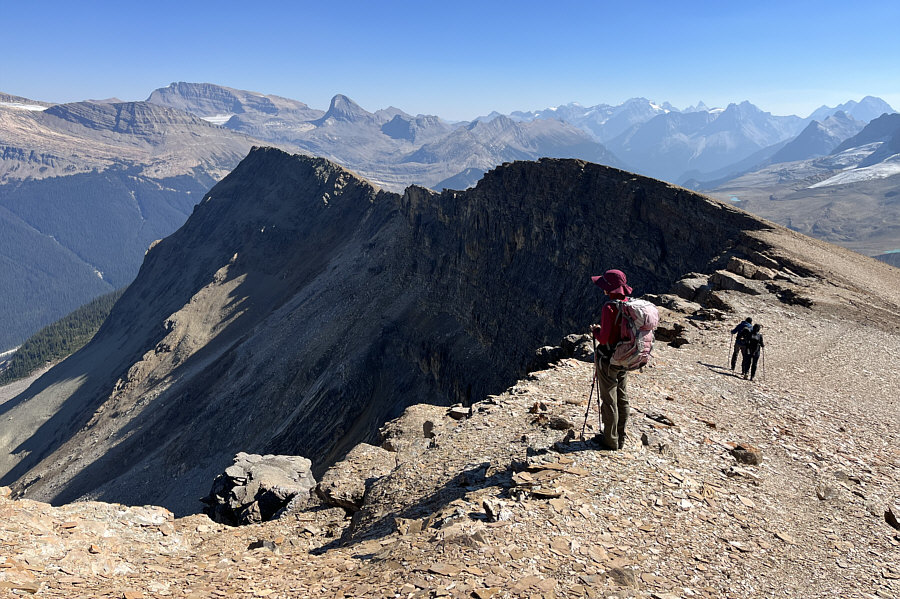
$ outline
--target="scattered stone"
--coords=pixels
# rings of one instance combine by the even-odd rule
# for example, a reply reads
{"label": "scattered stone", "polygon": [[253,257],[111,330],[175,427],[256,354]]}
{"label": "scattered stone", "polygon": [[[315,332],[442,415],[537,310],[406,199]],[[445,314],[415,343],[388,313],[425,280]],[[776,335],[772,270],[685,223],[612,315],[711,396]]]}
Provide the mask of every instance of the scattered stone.
{"label": "scattered stone", "polygon": [[759,465],[762,461],[762,453],[757,447],[746,444],[740,444],[733,448],[730,452],[737,462],[748,465]]}
{"label": "scattered stone", "polygon": [[496,499],[485,499],[481,502],[489,522],[497,522],[510,520],[513,515],[511,510],[507,508],[504,502]]}
{"label": "scattered stone", "polygon": [[672,427],[675,426],[675,422],[669,417],[664,414],[660,413],[650,412],[645,412],[645,416],[648,418],[666,426]]}
{"label": "scattered stone", "polygon": [[396,518],[394,523],[399,534],[403,535],[418,534],[425,528],[426,522],[422,520],[412,519]]}
{"label": "scattered stone", "polygon": [[686,326],[680,322],[674,321],[664,321],[661,316],[659,324],[654,332],[655,338],[660,341],[668,343],[670,346],[678,348],[690,342],[685,335],[687,330]]}
{"label": "scattered stone", "polygon": [[460,568],[443,563],[437,563],[432,565],[428,568],[428,572],[444,576],[455,576],[460,573]]}
{"label": "scattered stone", "polygon": [[535,401],[529,409],[529,413],[534,414],[538,414],[548,411],[548,405],[542,401]]}
{"label": "scattered stone", "polygon": [[776,295],[781,302],[790,305],[800,305],[806,307],[811,307],[815,304],[813,300],[800,294],[794,289],[770,282],[766,284],[768,290]]}
{"label": "scattered stone", "polygon": [[745,468],[735,466],[731,466],[725,470],[725,474],[730,477],[741,477],[746,478],[758,484],[759,480],[759,476],[753,472]]}
{"label": "scattered stone", "polygon": [[819,500],[826,501],[834,499],[839,496],[839,491],[835,486],[822,482],[817,484],[815,491]]}
{"label": "scattered stone", "polygon": [[793,536],[783,532],[775,532],[776,537],[789,544],[792,545],[796,544],[796,541]]}
{"label": "scattered stone", "polygon": [[449,543],[470,548],[479,548],[489,544],[484,533],[484,525],[480,522],[471,523],[469,522],[459,522],[442,529],[438,532],[437,537],[444,543]]}
{"label": "scattered stone", "polygon": [[0,499],[9,499],[11,496],[12,492],[10,487],[6,486],[0,486]]}
{"label": "scattered stone", "polygon": [[276,552],[278,548],[274,542],[267,540],[258,540],[253,542],[248,545],[248,550],[266,549],[273,552]]}
{"label": "scattered stone", "polygon": [[640,587],[640,583],[638,577],[633,570],[619,567],[613,567],[608,570],[607,574],[614,582],[620,586],[628,588],[639,589]]}
{"label": "scattered stone", "polygon": [[892,505],[887,508],[884,513],[884,518],[887,523],[895,529],[900,530],[900,506],[896,505]]}
{"label": "scattered stone", "polygon": [[451,407],[446,414],[451,418],[455,420],[461,420],[469,418],[471,416],[472,412],[471,408],[467,408],[460,405]]}
{"label": "scattered stone", "polygon": [[746,260],[733,256],[729,260],[725,270],[746,278],[753,278],[759,268],[756,265]]}
{"label": "scattered stone", "polygon": [[426,420],[438,424],[445,418],[447,407],[424,404],[417,404],[406,409],[399,418],[389,421],[379,430],[380,440],[380,446],[388,452],[397,452],[423,444],[423,437]]}
{"label": "scattered stone", "polygon": [[362,443],[352,449],[345,458],[327,470],[315,490],[316,494],[325,504],[343,508],[350,513],[356,512],[362,507],[366,491],[374,482],[392,471],[396,465],[396,458],[394,454],[380,447]]}
{"label": "scattered stone", "polygon": [[[658,308],[662,307],[670,311],[690,315],[701,309],[701,305],[695,302],[689,301],[682,297],[672,294],[662,294],[660,295],[646,294],[641,299],[646,299],[657,305]],[[660,321],[672,319],[661,314],[661,316]]]}
{"label": "scattered stone", "polygon": [[311,472],[311,461],[300,456],[258,455],[241,452],[235,456],[234,463],[222,474],[216,477],[209,495],[201,500],[206,504],[204,512],[217,522],[233,525],[255,523],[273,519],[295,498],[305,504],[316,484]]}
{"label": "scattered stone", "polygon": [[756,506],[755,502],[754,502],[749,498],[739,494],[737,496],[740,502],[747,507],[751,508],[755,508]]}
{"label": "scattered stone", "polygon": [[530,492],[531,496],[538,499],[545,499],[560,498],[564,493],[564,489],[557,487],[547,487],[538,486],[530,488]]}
{"label": "scattered stone", "polygon": [[554,416],[549,418],[548,426],[550,429],[557,430],[565,430],[574,429],[575,425],[567,419],[561,416]]}

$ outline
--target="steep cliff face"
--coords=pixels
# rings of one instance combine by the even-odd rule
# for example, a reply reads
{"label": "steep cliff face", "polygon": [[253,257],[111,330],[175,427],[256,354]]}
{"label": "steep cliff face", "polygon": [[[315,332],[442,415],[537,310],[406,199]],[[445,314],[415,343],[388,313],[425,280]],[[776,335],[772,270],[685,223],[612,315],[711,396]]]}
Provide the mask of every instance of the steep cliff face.
{"label": "steep cliff face", "polygon": [[29,495],[61,502],[87,496],[128,503],[156,503],[183,512],[195,511],[212,478],[239,451],[310,456],[318,473],[358,442],[372,438],[379,425],[412,403],[472,401],[505,387],[521,374],[535,348],[585,328],[595,317],[601,294],[587,278],[612,266],[624,269],[637,293],[664,292],[686,272],[708,270],[749,251],[748,232],[773,226],[729,206],[663,183],[583,161],[554,159],[504,165],[490,172],[473,190],[438,194],[414,186],[401,195],[383,192],[328,161],[257,148],[229,176],[211,190],[181,229],[149,250],[139,274],[93,342],[1,408],[16,425],[3,433],[0,484],[15,483]]}

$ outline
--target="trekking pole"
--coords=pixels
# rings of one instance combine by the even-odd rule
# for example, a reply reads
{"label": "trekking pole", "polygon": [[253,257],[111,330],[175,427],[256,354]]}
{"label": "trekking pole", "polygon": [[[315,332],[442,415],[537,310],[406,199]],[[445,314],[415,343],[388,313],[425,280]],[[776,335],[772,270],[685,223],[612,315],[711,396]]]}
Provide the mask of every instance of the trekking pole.
{"label": "trekking pole", "polygon": [[761,348],[761,363],[762,361],[761,368],[761,378],[763,382],[766,382],[765,371],[765,353],[764,348],[765,347]]}
{"label": "trekking pole", "polygon": [[726,362],[726,366],[729,367],[731,366],[732,354],[732,345],[734,341],[734,334],[731,334],[730,339],[728,353]]}
{"label": "trekking pole", "polygon": [[583,424],[581,435],[581,439],[584,440],[584,435],[586,427],[586,424],[590,410],[591,403],[597,379],[597,366],[596,345],[596,341],[591,333],[593,342],[594,354],[594,369],[591,388],[589,395],[588,402]]}

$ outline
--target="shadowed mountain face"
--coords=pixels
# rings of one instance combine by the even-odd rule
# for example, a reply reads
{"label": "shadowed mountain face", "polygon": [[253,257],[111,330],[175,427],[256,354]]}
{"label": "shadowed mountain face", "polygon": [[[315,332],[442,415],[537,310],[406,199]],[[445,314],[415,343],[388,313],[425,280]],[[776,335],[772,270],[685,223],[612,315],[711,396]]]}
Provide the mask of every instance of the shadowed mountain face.
{"label": "shadowed mountain face", "polygon": [[401,196],[381,191],[325,160],[291,155],[272,149],[256,149],[198,205],[184,227],[149,250],[140,272],[92,342],[0,408],[10,423],[0,440],[0,483],[27,488],[27,496],[64,502],[87,496],[128,503],[165,505],[181,513],[197,510],[197,500],[237,451],[306,455],[319,472],[359,441],[373,438],[378,426],[410,404],[465,402],[504,388],[520,375],[534,348],[585,328],[596,316],[601,294],[587,278],[611,266],[624,269],[637,293],[664,291],[686,272],[704,270],[748,249],[745,232],[769,227],[761,220],[688,191],[589,162],[556,159],[508,164],[491,171],[473,190],[438,194],[413,186]]}

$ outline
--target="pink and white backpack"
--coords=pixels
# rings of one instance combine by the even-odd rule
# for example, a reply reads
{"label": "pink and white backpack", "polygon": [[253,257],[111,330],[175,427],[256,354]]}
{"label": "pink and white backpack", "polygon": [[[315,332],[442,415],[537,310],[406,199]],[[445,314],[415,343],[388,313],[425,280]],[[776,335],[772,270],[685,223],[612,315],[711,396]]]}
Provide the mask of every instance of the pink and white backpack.
{"label": "pink and white backpack", "polygon": [[637,299],[614,300],[619,312],[621,339],[615,348],[610,361],[612,365],[629,370],[633,370],[643,367],[650,361],[654,337],[654,332],[659,322],[659,316],[657,308],[649,301]]}

